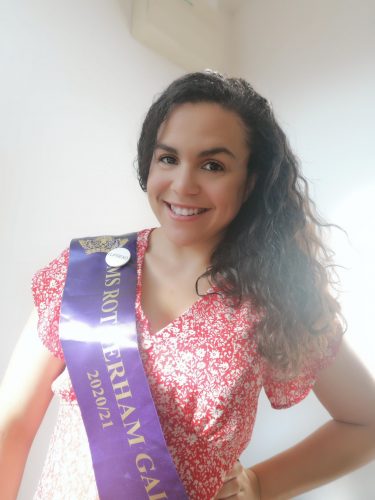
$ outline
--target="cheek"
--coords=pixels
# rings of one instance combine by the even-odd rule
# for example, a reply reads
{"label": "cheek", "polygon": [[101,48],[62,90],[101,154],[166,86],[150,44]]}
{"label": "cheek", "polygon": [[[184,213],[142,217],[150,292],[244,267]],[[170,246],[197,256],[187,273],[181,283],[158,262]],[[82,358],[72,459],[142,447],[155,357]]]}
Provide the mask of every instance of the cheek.
{"label": "cheek", "polygon": [[151,166],[148,178],[146,187],[148,195],[150,196],[154,196],[162,189],[163,185],[163,178],[159,175],[156,174],[155,170]]}
{"label": "cheek", "polygon": [[162,204],[162,200],[167,196],[168,188],[168,180],[165,176],[150,172],[146,187],[146,191],[148,199],[148,202],[153,212],[156,214],[161,210]]}
{"label": "cheek", "polygon": [[224,190],[217,194],[217,199],[221,206],[226,209],[229,214],[237,213],[245,200],[246,189],[245,191],[246,180],[240,183],[234,183],[230,186],[229,186]]}

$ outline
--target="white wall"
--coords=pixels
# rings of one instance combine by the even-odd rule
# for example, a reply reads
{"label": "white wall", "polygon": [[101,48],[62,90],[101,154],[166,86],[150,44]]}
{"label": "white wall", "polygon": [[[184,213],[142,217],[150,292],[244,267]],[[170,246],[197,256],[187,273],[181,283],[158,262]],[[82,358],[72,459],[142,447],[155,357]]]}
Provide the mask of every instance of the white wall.
{"label": "white wall", "polygon": [[[374,165],[375,67],[374,63],[375,43],[375,3],[371,0],[314,0],[252,0],[245,1],[235,17],[234,28],[232,72],[247,79],[272,102],[275,111],[301,161],[305,173],[312,183],[312,192],[320,210],[326,218],[341,225],[348,231],[352,246],[340,234],[333,234],[332,242],[339,263],[348,266],[349,270],[340,272],[345,290],[341,299],[349,324],[347,338],[375,375],[375,346],[373,320],[373,284],[375,280],[374,260],[375,170]],[[306,401],[289,410],[279,411],[271,410],[266,399],[262,397],[253,441],[244,456],[245,463],[250,464],[259,461],[292,444],[329,418],[312,394]],[[305,499],[353,500],[375,498],[375,463],[325,487],[301,496]]]}
{"label": "white wall", "polygon": [[[0,19],[0,54],[1,66],[0,89],[0,232],[1,236],[0,255],[2,281],[0,307],[2,321],[0,378],[21,329],[32,307],[29,285],[32,274],[51,260],[77,235],[120,234],[156,224],[138,185],[133,167],[141,121],[154,96],[184,71],[138,43],[131,37],[129,29],[131,0],[66,0],[62,2],[50,2],[46,0],[2,0]],[[43,462],[55,411],[53,407],[34,445],[19,500],[30,500]]]}

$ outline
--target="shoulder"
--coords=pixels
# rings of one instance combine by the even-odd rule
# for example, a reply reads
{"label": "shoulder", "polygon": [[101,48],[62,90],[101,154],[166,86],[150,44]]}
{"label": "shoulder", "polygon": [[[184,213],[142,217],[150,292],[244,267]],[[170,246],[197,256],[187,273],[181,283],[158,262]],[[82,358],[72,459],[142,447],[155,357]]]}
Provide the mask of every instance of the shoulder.
{"label": "shoulder", "polygon": [[65,283],[69,258],[69,248],[66,248],[54,259],[46,266],[35,273],[32,279],[32,290],[35,302],[38,307],[47,297],[49,292],[54,295],[61,294]]}
{"label": "shoulder", "polygon": [[[42,268],[35,273],[32,278],[32,290],[35,302],[38,302],[49,293],[55,295],[62,292],[65,284],[69,260],[70,251],[68,246],[55,258]],[[137,246],[139,252],[143,253],[147,250],[149,236],[153,228],[148,228],[137,231]],[[97,236],[91,237],[96,238]]]}
{"label": "shoulder", "polygon": [[147,249],[150,235],[153,230],[153,228],[146,228],[148,229],[143,229],[137,232],[137,243],[138,251],[142,250],[144,251]]}
{"label": "shoulder", "polygon": [[35,273],[32,279],[32,292],[34,301],[38,314],[38,334],[42,342],[53,355],[58,358],[63,359],[63,355],[58,337],[58,329],[61,301],[66,279],[69,257],[69,249],[66,248],[54,259],[46,266]]}

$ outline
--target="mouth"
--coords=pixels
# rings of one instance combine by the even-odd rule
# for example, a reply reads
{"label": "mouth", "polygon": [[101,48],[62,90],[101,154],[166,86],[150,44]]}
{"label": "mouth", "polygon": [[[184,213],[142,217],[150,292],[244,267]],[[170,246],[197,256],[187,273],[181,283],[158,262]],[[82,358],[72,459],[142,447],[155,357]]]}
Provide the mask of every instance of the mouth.
{"label": "mouth", "polygon": [[203,213],[208,211],[210,209],[198,207],[189,207],[178,205],[173,204],[166,202],[165,203],[171,212],[176,216],[190,217],[199,215]]}

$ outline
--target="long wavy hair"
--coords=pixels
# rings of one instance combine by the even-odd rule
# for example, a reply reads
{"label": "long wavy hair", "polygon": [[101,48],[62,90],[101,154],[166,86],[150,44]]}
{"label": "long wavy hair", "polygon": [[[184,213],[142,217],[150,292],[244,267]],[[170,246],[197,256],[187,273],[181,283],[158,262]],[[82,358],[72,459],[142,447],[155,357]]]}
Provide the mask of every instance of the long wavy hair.
{"label": "long wavy hair", "polygon": [[225,294],[239,301],[249,298],[262,310],[262,319],[257,330],[258,350],[272,365],[289,373],[297,371],[304,356],[313,349],[325,349],[330,335],[342,331],[344,322],[341,315],[339,304],[333,294],[336,276],[332,262],[332,253],[322,240],[322,229],[328,226],[317,214],[315,207],[309,196],[308,185],[300,170],[298,160],[291,150],[286,137],[276,120],[268,101],[256,92],[248,82],[240,78],[229,78],[216,72],[209,71],[188,74],[172,82],[160,96],[154,101],[145,118],[138,143],[138,177],[141,188],[146,192],[148,175],[157,135],[160,126],[177,106],[184,103],[209,102],[216,103],[235,113],[241,118],[247,133],[248,144],[251,152],[248,164],[248,174],[255,174],[256,180],[255,187],[235,218],[228,227],[224,238],[212,254],[211,265],[205,274],[211,282],[219,285]]}

